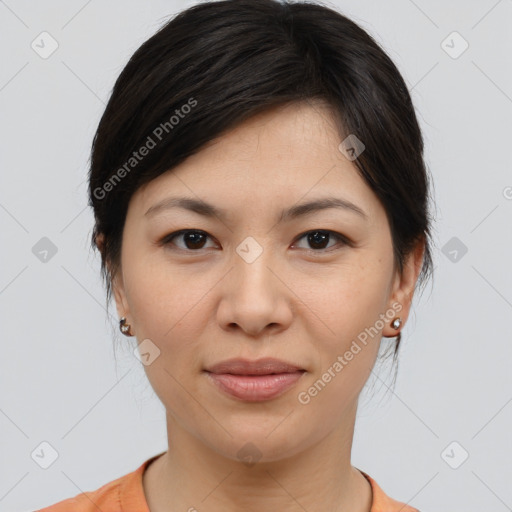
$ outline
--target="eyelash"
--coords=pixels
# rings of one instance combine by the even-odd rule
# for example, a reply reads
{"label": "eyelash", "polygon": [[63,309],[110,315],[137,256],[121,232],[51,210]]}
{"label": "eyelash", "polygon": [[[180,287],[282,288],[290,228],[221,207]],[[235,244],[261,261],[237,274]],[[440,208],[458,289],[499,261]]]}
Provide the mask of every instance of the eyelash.
{"label": "eyelash", "polygon": [[[333,237],[337,239],[341,243],[341,247],[346,246],[352,246],[352,242],[346,237],[338,232],[322,229],[316,229],[314,230],[310,230],[303,233],[296,238],[297,241],[312,233],[319,233],[328,234],[330,238]],[[212,240],[212,237],[202,230],[190,229],[184,229],[169,234],[162,238],[160,242],[161,245],[167,246],[171,245],[173,239],[186,234],[191,233],[205,235]],[[323,253],[335,250],[331,247],[326,249],[305,249],[311,253]],[[196,250],[192,249],[183,249],[178,247],[174,250],[191,253],[194,252],[200,252],[202,248]]]}

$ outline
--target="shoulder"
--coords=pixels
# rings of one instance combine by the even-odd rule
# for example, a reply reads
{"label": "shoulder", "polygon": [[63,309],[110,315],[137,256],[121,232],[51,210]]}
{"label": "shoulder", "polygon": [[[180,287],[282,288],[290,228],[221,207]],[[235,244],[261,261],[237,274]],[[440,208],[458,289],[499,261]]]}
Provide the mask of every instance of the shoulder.
{"label": "shoulder", "polygon": [[135,470],[105,484],[96,490],[83,492],[72,497],[65,499],[54,504],[38,510],[35,512],[98,512],[99,509],[103,512],[116,512],[137,510],[139,512],[149,512],[145,499],[142,483],[142,476],[145,469],[149,463],[159,456],[159,454],[145,461]]}
{"label": "shoulder", "polygon": [[402,502],[396,500],[388,496],[372,477],[361,470],[358,470],[364,475],[371,485],[373,496],[372,504],[370,512],[420,512],[419,510]]}
{"label": "shoulder", "polygon": [[120,487],[123,482],[129,475],[124,476],[112,481],[93,491],[88,491],[81,493],[39,510],[36,512],[91,512],[99,509],[105,512],[109,512],[116,509],[120,511]]}

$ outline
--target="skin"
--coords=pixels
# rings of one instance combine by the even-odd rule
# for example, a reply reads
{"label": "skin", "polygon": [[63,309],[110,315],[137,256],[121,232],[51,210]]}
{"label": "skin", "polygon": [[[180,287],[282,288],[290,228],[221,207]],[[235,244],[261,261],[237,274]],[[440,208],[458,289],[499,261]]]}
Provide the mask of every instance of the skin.
{"label": "skin", "polygon": [[[341,510],[369,512],[372,501],[371,486],[350,461],[358,397],[376,361],[381,336],[395,336],[399,332],[390,326],[393,315],[352,360],[305,406],[298,401],[298,393],[311,387],[365,329],[375,325],[380,315],[399,303],[402,328],[407,319],[423,256],[422,243],[407,258],[402,275],[394,265],[391,235],[384,208],[347,158],[338,149],[341,140],[327,107],[323,104],[295,103],[257,115],[215,140],[177,167],[138,189],[131,199],[124,229],[120,271],[112,283],[118,315],[125,316],[139,343],[148,338],[161,352],[152,363],[144,367],[151,385],[167,410],[168,451],[149,466],[143,477],[144,492],[151,512],[206,510],[210,512],[250,510],[308,511]],[[233,356],[254,359],[271,356],[294,363],[307,370],[295,386],[276,399],[254,403],[235,399],[216,389],[202,369]],[[311,199],[334,195],[349,200],[366,212],[368,220],[348,210],[330,208],[278,224],[276,219],[280,210]],[[193,196],[228,211],[226,219],[209,218],[181,208],[162,210],[153,216],[144,216],[149,207],[170,196]],[[260,256],[249,264],[235,250],[248,235],[264,249]],[[319,229],[342,233],[351,243],[345,244],[334,236],[314,246],[303,233]],[[159,243],[165,236],[182,229],[199,229],[208,235],[197,246],[189,236],[179,236],[164,244]],[[256,446],[261,456],[256,465],[247,465],[236,454],[248,441]]]}

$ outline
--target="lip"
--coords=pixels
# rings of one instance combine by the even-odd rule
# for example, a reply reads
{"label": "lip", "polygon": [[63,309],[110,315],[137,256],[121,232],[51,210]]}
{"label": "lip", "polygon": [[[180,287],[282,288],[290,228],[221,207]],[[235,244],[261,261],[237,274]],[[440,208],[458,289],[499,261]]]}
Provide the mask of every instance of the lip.
{"label": "lip", "polygon": [[263,358],[254,361],[240,358],[236,358],[220,362],[206,369],[206,371],[216,374],[253,375],[262,375],[289,373],[300,371],[304,371],[304,369],[294,364],[281,360],[273,358]]}
{"label": "lip", "polygon": [[214,383],[218,389],[231,396],[244,401],[257,402],[273,399],[281,395],[294,386],[306,370],[294,364],[271,358],[266,358],[253,361],[242,359],[234,359],[223,361],[210,367],[205,371],[210,381]]}

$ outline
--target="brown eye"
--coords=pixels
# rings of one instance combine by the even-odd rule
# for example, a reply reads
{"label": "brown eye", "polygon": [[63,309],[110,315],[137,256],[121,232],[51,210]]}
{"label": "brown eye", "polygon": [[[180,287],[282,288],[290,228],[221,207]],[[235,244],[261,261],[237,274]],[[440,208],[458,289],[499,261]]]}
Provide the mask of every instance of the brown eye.
{"label": "brown eye", "polygon": [[[196,252],[207,247],[207,241],[212,238],[206,232],[199,230],[181,230],[170,234],[163,238],[161,244],[165,246],[175,246],[180,250],[191,252]],[[342,235],[336,232],[328,230],[311,230],[301,235],[298,240],[305,239],[309,247],[300,247],[316,252],[325,252],[332,247],[339,245],[341,246],[350,245],[350,241]],[[181,241],[181,245],[175,242],[176,239]]]}
{"label": "brown eye", "polygon": [[[171,234],[165,237],[162,242],[165,245],[176,245],[179,249],[192,251],[205,248],[206,239],[210,238],[208,234],[202,231],[196,230],[182,230]],[[181,246],[173,242],[174,239],[182,239],[184,246]]]}
{"label": "brown eye", "polygon": [[[315,251],[325,250],[325,249],[329,248],[328,244],[333,240],[340,242],[342,246],[347,244],[347,239],[340,234],[332,231],[326,230],[312,230],[314,231],[309,231],[300,236],[299,240],[305,239],[310,246],[305,249],[311,249]],[[333,245],[329,246],[332,247]]]}

